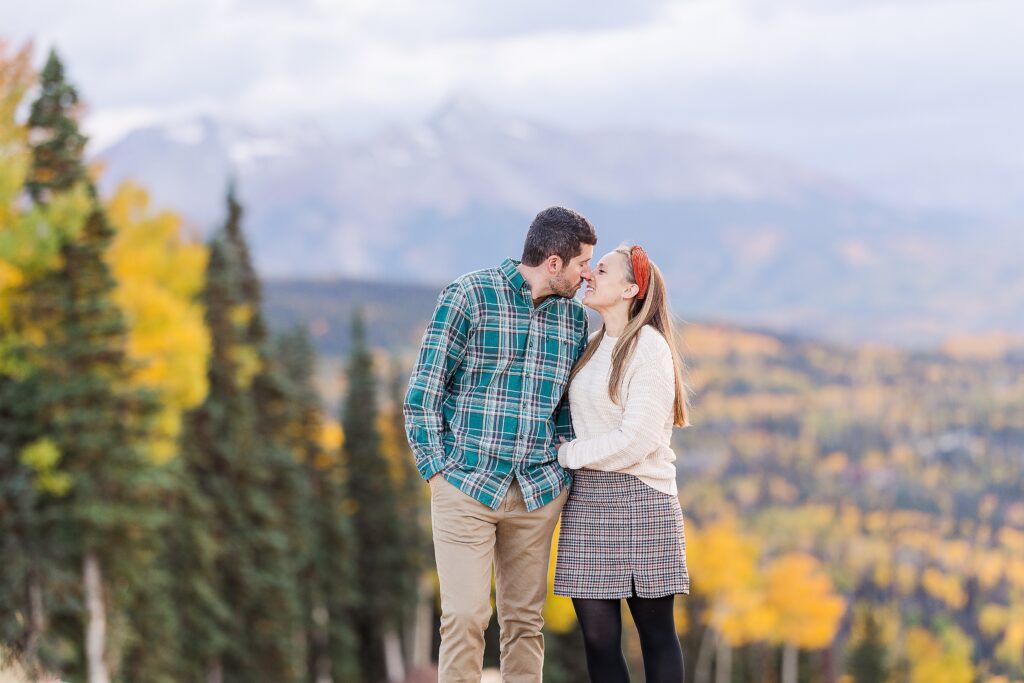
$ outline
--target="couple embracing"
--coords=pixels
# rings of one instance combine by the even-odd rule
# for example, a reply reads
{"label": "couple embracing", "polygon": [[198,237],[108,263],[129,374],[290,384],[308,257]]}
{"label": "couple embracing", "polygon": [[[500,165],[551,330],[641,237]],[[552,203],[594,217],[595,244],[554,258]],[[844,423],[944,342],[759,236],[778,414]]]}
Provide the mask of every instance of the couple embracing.
{"label": "couple embracing", "polygon": [[[404,405],[407,432],[419,473],[430,485],[432,526],[442,608],[439,682],[480,681],[485,631],[491,615],[490,588],[494,568],[503,682],[540,682],[543,662],[542,609],[545,600],[552,534],[561,515],[554,593],[571,597],[583,635],[591,681],[629,681],[621,646],[621,600],[626,600],[639,633],[647,681],[681,683],[684,662],[673,622],[673,596],[689,592],[683,524],[676,488],[671,428],[686,425],[686,396],[662,274],[641,247],[619,247],[592,263],[597,238],[591,222],[575,211],[555,206],[539,213],[529,228],[520,262],[507,258],[500,266],[463,275],[443,290],[424,336]],[[585,305],[601,315],[601,329],[589,335]],[[573,297],[584,282],[587,290],[581,304]]]}

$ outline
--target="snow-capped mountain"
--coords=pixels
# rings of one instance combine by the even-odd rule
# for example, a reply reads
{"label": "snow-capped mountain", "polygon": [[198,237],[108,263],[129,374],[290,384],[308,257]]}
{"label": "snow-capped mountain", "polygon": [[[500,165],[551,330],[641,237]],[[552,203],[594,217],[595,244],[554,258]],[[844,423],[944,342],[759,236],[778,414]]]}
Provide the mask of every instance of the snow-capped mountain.
{"label": "snow-capped mountain", "polygon": [[[988,243],[1007,234],[975,224],[966,217],[903,211],[882,205],[843,183],[778,159],[691,134],[632,130],[568,131],[494,112],[472,98],[460,96],[419,125],[394,126],[360,142],[341,142],[312,124],[264,132],[209,119],[136,130],[97,155],[106,163],[103,190],[132,177],[147,186],[159,204],[170,206],[205,228],[221,221],[224,191],[229,175],[237,178],[258,267],[270,277],[355,277],[440,283],[458,274],[519,254],[526,228],[535,212],[554,203],[575,207],[594,220],[600,239],[598,254],[626,240],[642,242],[667,274],[676,310],[688,316],[725,318],[847,339],[930,340],[950,331],[984,329],[1024,321],[1024,273],[1004,248],[990,249]],[[985,293],[998,285],[1008,298],[993,299]]]}

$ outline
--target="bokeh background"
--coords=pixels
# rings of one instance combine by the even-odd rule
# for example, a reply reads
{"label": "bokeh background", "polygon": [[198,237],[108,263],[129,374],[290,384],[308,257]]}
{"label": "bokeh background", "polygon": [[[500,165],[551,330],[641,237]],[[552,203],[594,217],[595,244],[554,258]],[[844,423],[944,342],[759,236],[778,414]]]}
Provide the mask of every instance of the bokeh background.
{"label": "bokeh background", "polygon": [[[441,286],[461,273],[518,256],[531,216],[552,203],[573,207],[593,219],[602,253],[625,241],[643,244],[666,274],[691,388],[693,426],[674,435],[694,594],[676,603],[689,681],[1007,682],[1024,680],[1024,53],[1019,38],[1024,9],[1017,0],[709,0],[487,4],[459,0],[150,2],[4,2],[0,39],[0,680],[269,682],[434,681],[437,609],[427,499],[404,439],[400,402],[422,331]],[[552,596],[547,605],[545,681],[586,681],[581,641],[569,602]],[[629,628],[623,644],[636,680],[643,680],[638,640]],[[497,631],[492,622],[485,664],[497,665]]]}

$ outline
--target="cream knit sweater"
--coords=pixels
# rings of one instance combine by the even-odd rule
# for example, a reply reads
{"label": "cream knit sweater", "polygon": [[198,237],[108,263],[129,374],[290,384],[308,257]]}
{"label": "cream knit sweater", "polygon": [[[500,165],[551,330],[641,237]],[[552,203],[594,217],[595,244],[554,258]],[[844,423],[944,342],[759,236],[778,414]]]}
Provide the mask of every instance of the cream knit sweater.
{"label": "cream knit sweater", "polygon": [[577,438],[559,447],[558,460],[565,468],[623,472],[637,477],[650,486],[666,494],[677,495],[675,457],[670,445],[673,424],[674,376],[670,347],[660,332],[648,325],[641,329],[635,351],[623,374],[619,405],[612,402],[608,393],[612,351],[618,339],[606,335],[596,353],[575,377],[569,389],[572,422]]}

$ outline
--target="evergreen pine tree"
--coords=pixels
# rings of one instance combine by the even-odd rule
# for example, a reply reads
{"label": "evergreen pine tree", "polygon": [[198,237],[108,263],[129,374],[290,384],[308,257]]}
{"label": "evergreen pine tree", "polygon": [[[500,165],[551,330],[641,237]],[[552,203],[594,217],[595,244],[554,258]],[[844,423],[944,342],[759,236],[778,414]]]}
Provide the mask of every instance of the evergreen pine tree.
{"label": "evergreen pine tree", "polygon": [[[0,374],[0,557],[4,558],[4,569],[0,574],[0,640],[17,653],[30,670],[43,658],[48,659],[46,632],[47,610],[44,587],[54,583],[47,574],[54,569],[52,558],[56,555],[52,546],[55,535],[44,513],[48,494],[61,494],[66,488],[66,476],[48,483],[47,478],[55,476],[56,462],[49,458],[37,416],[39,387],[36,376],[23,377]],[[42,458],[26,458],[34,443]]]}
{"label": "evergreen pine tree", "polygon": [[308,680],[312,683],[330,681],[337,682],[359,680],[355,638],[351,618],[355,598],[355,552],[352,526],[346,506],[348,498],[346,481],[337,453],[327,453],[322,441],[324,426],[320,400],[314,385],[315,355],[312,343],[304,329],[299,328],[278,338],[274,354],[279,362],[280,376],[288,388],[288,418],[282,433],[288,435],[288,448],[295,456],[302,469],[302,493],[301,528],[295,532],[303,541],[296,549],[299,562],[299,582],[305,626]]}
{"label": "evergreen pine tree", "polygon": [[[260,312],[259,281],[253,269],[241,225],[241,208],[232,189],[227,195],[228,215],[225,225],[211,240],[204,301],[212,345],[208,375],[209,391],[206,402],[187,417],[182,452],[179,540],[186,548],[180,558],[183,581],[179,593],[183,606],[186,657],[204,672],[204,678],[216,680],[284,682],[301,679],[304,663],[294,538],[300,471],[282,436],[287,395],[267,353],[265,326]],[[192,637],[193,629],[209,636],[202,644]]]}
{"label": "evergreen pine tree", "polygon": [[80,181],[86,180],[87,176],[83,160],[84,149],[87,139],[80,131],[78,124],[79,101],[76,89],[65,80],[64,67],[55,50],[51,50],[40,79],[40,95],[32,105],[28,122],[32,147],[32,162],[25,187],[36,203],[45,203],[53,193],[67,190]]}
{"label": "evergreen pine tree", "polygon": [[887,680],[887,651],[881,635],[881,631],[872,610],[866,610],[863,619],[863,636],[850,653],[848,659],[848,671],[856,683],[874,683]]}
{"label": "evergreen pine tree", "polygon": [[[121,661],[109,651],[108,620],[114,637],[125,638],[121,652],[131,647],[130,633],[140,632],[150,612],[127,609],[150,582],[151,561],[167,517],[158,502],[168,483],[161,470],[146,459],[145,445],[155,404],[149,393],[129,388],[130,366],[126,353],[127,327],[113,296],[115,283],[105,259],[113,233],[100,207],[94,202],[78,230],[61,234],[58,266],[25,284],[16,296],[15,315],[25,329],[46,330],[46,338],[33,337],[25,356],[37,389],[31,419],[59,466],[50,475],[65,477],[67,496],[50,495],[40,500],[39,517],[46,522],[38,543],[48,549],[45,570],[29,573],[31,606],[43,605],[44,615],[33,614],[35,623],[53,630],[52,640],[79,645],[73,649],[42,646],[40,653],[69,653],[45,662],[74,675],[86,670],[91,681],[108,680],[108,663],[116,671]],[[60,59],[52,51],[42,75],[40,96],[32,105],[28,125],[32,160],[25,187],[37,205],[45,205],[60,194],[89,183],[82,156],[86,139],[78,130],[78,93],[65,79]],[[159,600],[146,600],[145,606],[157,608]]]}
{"label": "evergreen pine tree", "polygon": [[342,424],[345,436],[343,452],[348,473],[357,545],[357,586],[361,601],[354,612],[363,680],[373,683],[386,679],[385,642],[397,635],[405,607],[401,590],[405,551],[402,547],[396,508],[396,494],[387,459],[383,456],[377,424],[378,414],[377,386],[371,352],[367,346],[362,315],[357,311],[353,317],[352,340],[347,376],[348,388],[342,413]]}
{"label": "evergreen pine tree", "polygon": [[186,415],[183,424],[179,459],[174,468],[177,479],[175,507],[176,523],[170,557],[176,579],[175,591],[182,631],[180,673],[182,680],[219,682],[223,680],[224,659],[232,643],[234,614],[220,568],[229,549],[230,527],[221,510],[232,505],[234,493],[232,445],[232,425],[253,426],[252,412],[245,412],[244,392],[235,381],[235,367],[229,351],[237,342],[237,335],[230,316],[232,293],[230,267],[223,242],[211,240],[203,296],[206,324],[211,334],[212,347],[208,367],[209,391],[203,404]]}
{"label": "evergreen pine tree", "polygon": [[429,532],[427,512],[429,508],[428,490],[415,467],[414,458],[406,438],[403,405],[408,378],[397,371],[390,384],[389,436],[392,443],[392,469],[396,484],[396,513],[401,523],[399,528],[400,546],[403,550],[399,584],[396,586],[402,608],[402,629],[409,661],[414,665],[424,665],[429,662],[431,639],[427,637],[425,621],[429,621],[432,628],[433,588],[431,581],[429,588],[430,596],[424,580],[427,569],[432,566],[433,556]]}
{"label": "evergreen pine tree", "polygon": [[[64,636],[87,647],[70,671],[87,664],[92,680],[105,680],[107,655],[101,625],[108,620],[108,610],[127,607],[147,583],[150,558],[167,518],[158,502],[168,484],[161,470],[145,459],[144,443],[154,405],[148,393],[127,388],[130,369],[125,350],[127,327],[112,297],[114,281],[103,257],[113,234],[101,210],[92,211],[79,235],[62,247],[60,268],[29,285],[27,300],[36,320],[46,317],[50,337],[34,351],[33,365],[40,369],[38,414],[59,454],[62,469],[71,478],[68,496],[51,501],[44,515],[53,520],[61,555],[56,560],[67,572],[74,564],[81,568],[76,594],[84,593],[85,613],[72,604],[56,605],[54,623],[65,625]],[[52,586],[57,594],[68,594],[68,586]]]}

